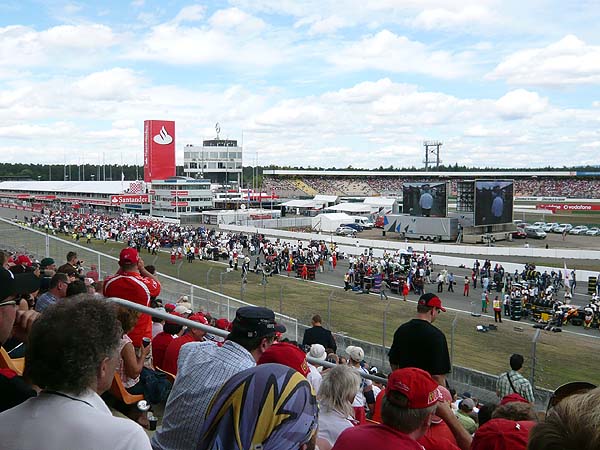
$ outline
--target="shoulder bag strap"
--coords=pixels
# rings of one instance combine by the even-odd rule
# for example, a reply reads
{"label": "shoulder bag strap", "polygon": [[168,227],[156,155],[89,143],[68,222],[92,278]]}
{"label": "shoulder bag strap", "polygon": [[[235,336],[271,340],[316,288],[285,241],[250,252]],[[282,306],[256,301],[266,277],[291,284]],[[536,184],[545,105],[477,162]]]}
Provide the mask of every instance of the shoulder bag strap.
{"label": "shoulder bag strap", "polygon": [[507,377],[513,391],[513,392],[518,394],[517,390],[515,388],[510,376],[510,373],[508,372],[506,372]]}

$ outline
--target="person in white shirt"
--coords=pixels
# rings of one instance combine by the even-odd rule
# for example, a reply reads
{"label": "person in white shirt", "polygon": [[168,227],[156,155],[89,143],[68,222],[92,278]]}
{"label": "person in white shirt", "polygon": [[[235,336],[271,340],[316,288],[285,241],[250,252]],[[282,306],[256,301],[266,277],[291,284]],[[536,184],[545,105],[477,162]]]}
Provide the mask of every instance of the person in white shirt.
{"label": "person in white shirt", "polygon": [[[321,374],[322,366],[313,364],[308,362],[309,373],[306,377],[316,393],[318,392],[322,382],[322,376]],[[311,357],[322,361],[326,359],[327,355],[324,346],[320,344],[312,344],[310,348],[309,355]]]}
{"label": "person in white shirt", "polygon": [[46,310],[36,321],[32,327],[28,342],[26,374],[34,384],[44,388],[38,396],[0,414],[0,441],[3,450],[32,449],[56,450],[73,449],[100,450],[151,450],[149,438],[139,425],[128,419],[114,417],[99,395],[110,388],[120,358],[118,348],[122,333],[114,306],[103,300],[93,300],[88,296],[83,295],[60,301]]}
{"label": "person in white shirt", "polygon": [[361,377],[357,371],[346,365],[339,365],[328,370],[323,377],[323,381],[317,396],[320,408],[319,419],[318,437],[326,440],[332,447],[341,433],[346,429],[359,424],[354,418],[354,410],[352,403],[361,383]]}

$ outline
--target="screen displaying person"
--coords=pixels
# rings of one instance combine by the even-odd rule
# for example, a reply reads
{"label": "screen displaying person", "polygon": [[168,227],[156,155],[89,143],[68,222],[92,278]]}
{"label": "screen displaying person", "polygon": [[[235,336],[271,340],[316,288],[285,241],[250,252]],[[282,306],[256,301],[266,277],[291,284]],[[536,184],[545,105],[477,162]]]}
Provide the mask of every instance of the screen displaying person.
{"label": "screen displaying person", "polygon": [[502,191],[500,186],[494,186],[492,194],[492,199],[493,199],[491,207],[491,213],[493,218],[495,222],[499,222],[503,214],[504,210],[504,200],[502,196]]}
{"label": "screen displaying person", "polygon": [[426,217],[430,217],[433,204],[433,197],[430,192],[430,185],[423,185],[419,201],[419,205],[422,211],[422,215]]}

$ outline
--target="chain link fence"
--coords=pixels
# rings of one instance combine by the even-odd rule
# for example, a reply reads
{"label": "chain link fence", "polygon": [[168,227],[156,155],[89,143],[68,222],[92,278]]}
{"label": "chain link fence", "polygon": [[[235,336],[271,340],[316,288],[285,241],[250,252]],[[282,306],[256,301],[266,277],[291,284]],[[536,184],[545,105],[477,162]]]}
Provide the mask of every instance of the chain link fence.
{"label": "chain link fence", "polygon": [[[348,345],[358,345],[365,350],[365,360],[386,372],[390,370],[387,355],[394,333],[398,326],[414,317],[415,304],[390,296],[389,301],[382,301],[375,295],[359,295],[316,283],[310,283],[287,276],[262,278],[256,274],[243,279],[241,270],[230,269],[227,264],[189,263],[185,260],[177,260],[174,265],[165,262],[165,258],[141,252],[146,264],[156,264],[159,268],[162,287],[161,299],[166,302],[175,302],[183,295],[187,295],[194,309],[208,310],[213,316],[233,319],[236,309],[247,304],[265,306],[276,312],[277,320],[287,326],[287,338],[300,342],[315,313],[320,314],[326,327],[333,330],[340,356]],[[525,365],[521,373],[532,381],[535,386],[553,389],[568,381],[586,380],[600,385],[600,355],[597,350],[599,336],[582,337],[575,333],[542,331],[534,330],[528,322],[514,322],[504,319],[498,330],[478,331],[477,327],[494,324],[493,318],[484,316],[476,317],[467,313],[449,312],[441,315],[435,323],[446,335],[454,369],[449,380],[458,383],[464,382],[465,369],[469,374],[469,383],[483,385],[492,393],[495,389],[495,376],[509,370],[509,358],[512,353],[521,353],[525,358]],[[0,223],[0,247],[13,251],[32,255],[40,259],[48,255],[54,257],[59,265],[68,251],[76,251],[87,269],[94,265],[102,278],[116,271],[118,254],[123,245],[106,245],[101,252],[85,247],[85,241],[79,243],[69,236],[55,236],[15,225],[3,219]],[[178,275],[185,275],[190,282],[180,280]],[[579,327],[566,327],[576,332]]]}
{"label": "chain link fence", "polygon": [[[85,247],[85,238],[80,238],[80,242],[64,234],[55,235],[51,233],[46,233],[20,225],[13,224],[4,219],[0,219],[0,248],[17,253],[27,254],[40,260],[45,257],[51,257],[55,259],[57,266],[61,265],[68,252],[73,250],[77,253],[85,272],[95,269],[102,279],[115,273],[118,268],[118,262],[119,247],[107,246],[105,252],[101,252]],[[235,316],[235,311],[240,307],[249,305],[250,303],[213,291],[195,284],[180,280],[175,277],[160,273],[161,291],[159,298],[165,303],[174,303],[182,296],[187,296],[195,310],[209,311],[215,317],[222,317],[232,320]],[[286,326],[287,330],[286,336],[292,340],[299,340],[298,320],[276,312],[276,321]],[[140,253],[146,265],[153,265],[157,261],[157,256]],[[180,260],[176,264],[181,265],[185,264],[185,260]]]}

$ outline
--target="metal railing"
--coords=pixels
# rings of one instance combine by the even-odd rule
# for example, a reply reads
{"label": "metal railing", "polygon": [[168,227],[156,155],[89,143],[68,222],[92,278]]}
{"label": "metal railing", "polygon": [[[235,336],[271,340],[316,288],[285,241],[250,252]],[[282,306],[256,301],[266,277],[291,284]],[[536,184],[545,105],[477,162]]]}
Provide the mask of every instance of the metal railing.
{"label": "metal railing", "polygon": [[[211,334],[219,336],[226,339],[230,333],[227,331],[180,317],[135,303],[124,299],[112,297],[107,297],[106,300],[111,302],[134,310],[148,315],[185,326],[189,328],[199,329]],[[314,365],[320,365],[328,368],[335,367],[336,364],[307,356],[307,361]],[[362,377],[385,384],[387,380],[368,373],[357,371]]]}

